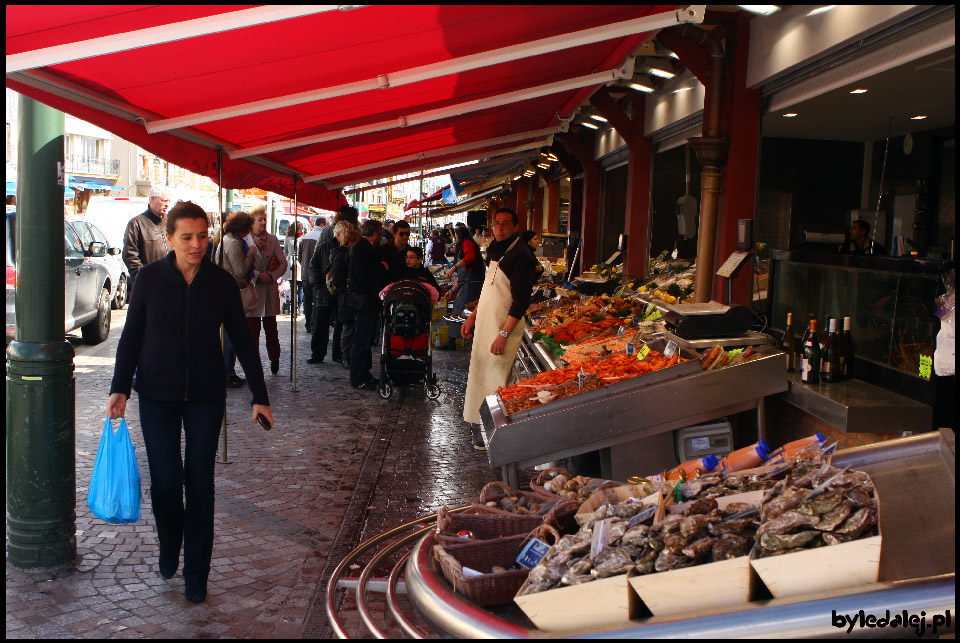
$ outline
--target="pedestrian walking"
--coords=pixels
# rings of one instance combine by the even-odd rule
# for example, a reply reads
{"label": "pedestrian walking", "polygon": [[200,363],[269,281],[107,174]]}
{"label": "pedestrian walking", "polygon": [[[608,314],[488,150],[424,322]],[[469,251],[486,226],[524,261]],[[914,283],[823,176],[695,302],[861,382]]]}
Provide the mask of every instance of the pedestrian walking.
{"label": "pedestrian walking", "polygon": [[[160,547],[159,568],[162,578],[171,578],[177,572],[182,547],[186,599],[197,604],[205,599],[214,537],[214,461],[225,407],[226,391],[219,335],[221,323],[230,336],[252,392],[253,422],[261,413],[272,426],[274,422],[256,345],[245,320],[239,290],[233,277],[206,257],[208,234],[206,215],[200,206],[189,202],[179,203],[167,214],[165,226],[168,244],[174,249],[165,258],[142,267],[137,288],[133,291],[123,333],[118,344],[115,367],[106,412],[110,418],[124,417],[132,379],[136,369],[141,424],[151,479],[151,496]],[[181,429],[185,437],[185,451],[181,457]]]}
{"label": "pedestrian walking", "polygon": [[287,259],[276,236],[267,232],[267,221],[265,207],[259,206],[252,210],[253,224],[251,235],[258,251],[253,265],[258,305],[255,311],[246,313],[251,330],[259,345],[261,323],[265,336],[271,372],[275,375],[279,373],[279,360],[281,351],[277,326],[277,317],[281,308],[277,283],[287,270]]}

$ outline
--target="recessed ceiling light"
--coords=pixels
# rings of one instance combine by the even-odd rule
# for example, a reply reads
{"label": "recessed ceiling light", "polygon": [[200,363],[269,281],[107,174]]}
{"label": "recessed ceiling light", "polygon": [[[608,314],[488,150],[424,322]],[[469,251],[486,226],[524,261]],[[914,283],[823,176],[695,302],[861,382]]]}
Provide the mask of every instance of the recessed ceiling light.
{"label": "recessed ceiling light", "polygon": [[684,87],[676,90],[672,93],[678,93],[692,90],[694,88],[690,87]]}
{"label": "recessed ceiling light", "polygon": [[600,129],[599,128],[598,126],[591,123],[586,122],[582,122],[581,125],[596,130]]}
{"label": "recessed ceiling light", "polygon": [[790,118],[798,116],[798,114],[796,113],[787,113],[782,115],[783,117]]}
{"label": "recessed ceiling light", "polygon": [[642,92],[649,93],[654,92],[654,89],[648,86],[643,85],[636,83],[629,83],[627,86]]}
{"label": "recessed ceiling light", "polygon": [[599,115],[593,114],[592,113],[589,117],[600,122],[608,122],[608,119]]}
{"label": "recessed ceiling light", "polygon": [[649,72],[651,75],[663,78],[668,79],[675,77],[675,74],[669,71],[659,69],[655,68],[651,68]]}
{"label": "recessed ceiling light", "polygon": [[825,13],[831,10],[837,6],[835,5],[825,5],[827,6],[822,6],[815,9],[811,11],[807,14],[808,17]]}
{"label": "recessed ceiling light", "polygon": [[910,120],[921,120],[927,118],[927,116],[925,115],[918,115],[910,118],[912,119]]}
{"label": "recessed ceiling light", "polygon": [[855,89],[849,92],[852,94],[860,94],[865,93],[869,90],[865,89]]}
{"label": "recessed ceiling light", "polygon": [[759,15],[763,15],[768,16],[780,11],[780,6],[776,5],[735,5],[737,6],[745,11]]}

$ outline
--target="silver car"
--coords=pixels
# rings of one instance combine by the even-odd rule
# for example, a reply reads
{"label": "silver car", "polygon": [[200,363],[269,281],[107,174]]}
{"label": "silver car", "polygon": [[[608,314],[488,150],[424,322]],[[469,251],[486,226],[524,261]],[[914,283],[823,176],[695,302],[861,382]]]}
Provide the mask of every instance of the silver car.
{"label": "silver car", "polygon": [[110,294],[111,308],[118,310],[124,308],[128,300],[129,272],[121,257],[122,248],[111,245],[104,233],[93,223],[83,218],[66,218],[72,225],[81,239],[84,248],[89,248],[92,242],[101,242],[107,247],[106,255],[102,257],[91,257],[94,261],[101,263],[106,267],[110,276]]}

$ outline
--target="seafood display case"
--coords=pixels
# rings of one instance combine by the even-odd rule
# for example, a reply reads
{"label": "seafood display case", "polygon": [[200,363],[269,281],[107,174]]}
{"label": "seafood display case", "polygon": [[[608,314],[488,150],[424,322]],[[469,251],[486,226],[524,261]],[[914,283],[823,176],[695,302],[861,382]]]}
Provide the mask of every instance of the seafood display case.
{"label": "seafood display case", "polygon": [[[628,638],[653,637],[857,637],[933,635],[951,635],[955,630],[955,454],[955,436],[948,428],[935,432],[836,452],[831,463],[835,468],[854,468],[869,474],[881,504],[879,517],[882,539],[873,577],[860,584],[843,586],[813,582],[792,595],[756,594],[749,602],[735,605],[706,601],[669,614],[643,616],[638,614],[628,621],[587,626],[584,620],[564,630],[546,632],[536,629],[530,620],[513,606],[485,610],[458,596],[444,579],[430,553],[437,534],[430,531],[417,543],[406,564],[406,590],[416,611],[442,635],[466,638],[512,637],[531,638],[579,636]],[[875,620],[887,617],[889,628],[837,626],[836,614]],[[892,617],[904,615],[901,626],[892,625]],[[830,574],[830,568],[821,568],[819,573]],[[920,617],[925,617],[921,632]]]}
{"label": "seafood display case", "polygon": [[[739,412],[757,409],[761,437],[765,426],[763,398],[787,390],[785,354],[772,346],[759,346],[755,357],[734,366],[702,372],[695,352],[680,347],[681,355],[689,361],[539,406],[532,410],[509,414],[498,394],[488,396],[481,407],[482,428],[490,464],[502,468],[504,482],[516,488],[519,481],[519,469],[628,443]],[[527,334],[518,361],[527,364],[526,369],[549,370],[557,367],[557,360],[542,345]],[[625,479],[639,472],[611,470],[611,479]],[[661,339],[650,343],[652,349],[662,348],[666,341]]]}

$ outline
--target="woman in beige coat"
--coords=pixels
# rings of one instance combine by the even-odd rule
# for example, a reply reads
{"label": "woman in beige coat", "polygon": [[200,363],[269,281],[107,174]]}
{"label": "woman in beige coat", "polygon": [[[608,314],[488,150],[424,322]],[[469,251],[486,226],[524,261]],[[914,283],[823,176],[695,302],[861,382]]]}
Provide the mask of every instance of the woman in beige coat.
{"label": "woman in beige coat", "polygon": [[250,211],[253,218],[252,236],[258,251],[253,266],[259,305],[256,311],[247,311],[247,319],[254,337],[259,341],[261,322],[266,336],[267,351],[272,373],[277,375],[279,368],[280,346],[277,325],[277,316],[281,309],[277,282],[284,274],[287,268],[287,260],[277,237],[267,232],[267,220],[265,207],[261,206]]}

